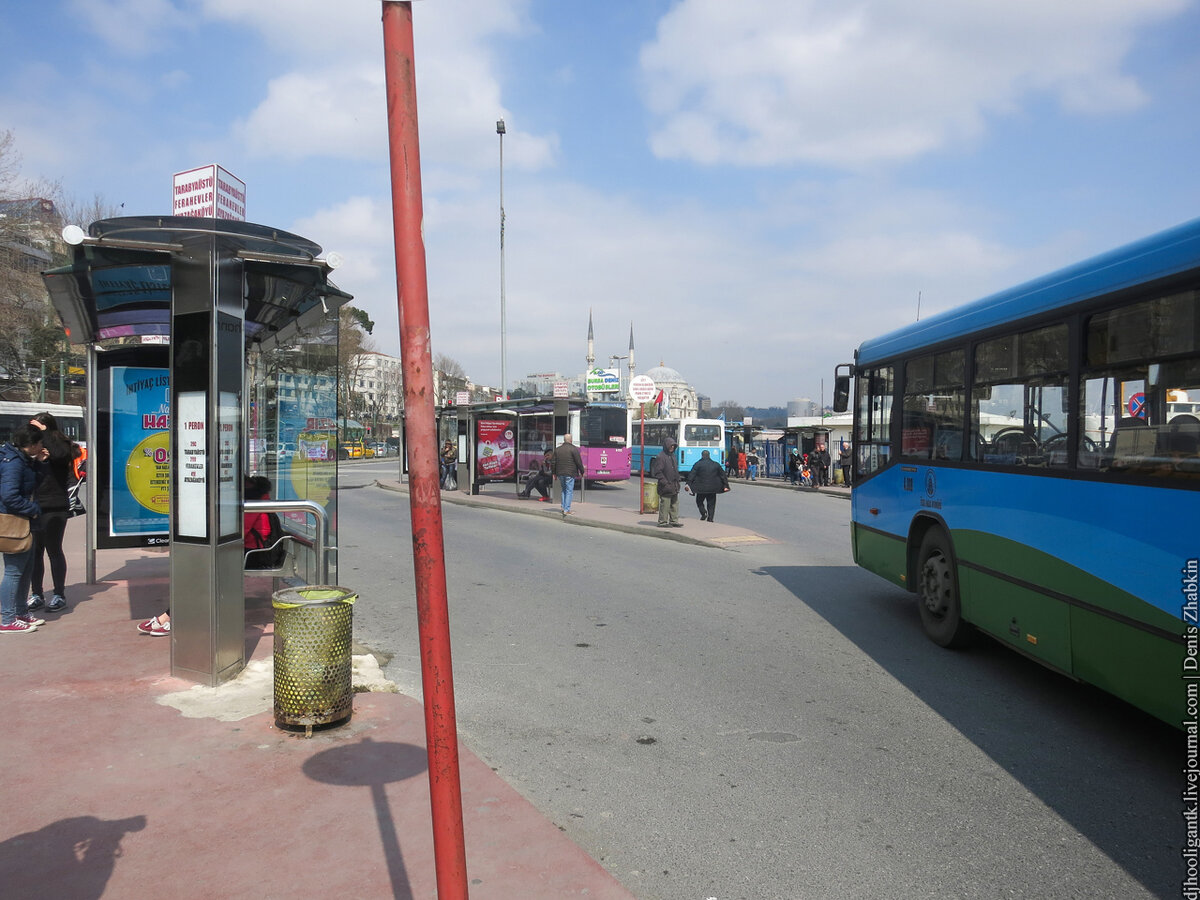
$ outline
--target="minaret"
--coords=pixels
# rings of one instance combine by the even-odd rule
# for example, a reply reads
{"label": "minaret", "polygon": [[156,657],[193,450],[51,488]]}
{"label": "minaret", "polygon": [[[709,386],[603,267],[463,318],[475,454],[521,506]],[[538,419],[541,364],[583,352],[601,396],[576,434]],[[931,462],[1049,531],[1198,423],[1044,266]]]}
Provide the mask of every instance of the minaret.
{"label": "minaret", "polygon": [[628,350],[628,367],[630,379],[632,379],[635,370],[634,351],[634,343],[633,326],[631,321],[629,345]]}
{"label": "minaret", "polygon": [[595,361],[594,348],[594,340],[592,316],[592,312],[589,308],[589,319],[587,345],[587,353],[586,360],[589,373],[594,366]]}

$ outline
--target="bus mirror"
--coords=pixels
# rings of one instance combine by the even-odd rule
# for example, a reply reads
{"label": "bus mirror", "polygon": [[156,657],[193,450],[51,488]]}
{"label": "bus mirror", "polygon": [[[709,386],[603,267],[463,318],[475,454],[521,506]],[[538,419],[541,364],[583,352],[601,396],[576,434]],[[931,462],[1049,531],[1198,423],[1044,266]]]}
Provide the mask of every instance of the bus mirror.
{"label": "bus mirror", "polygon": [[[850,382],[850,376],[848,371],[843,374],[835,370],[835,382],[834,387],[833,410],[839,413],[848,411],[849,406]],[[845,368],[849,371],[849,366],[837,366],[838,370]]]}

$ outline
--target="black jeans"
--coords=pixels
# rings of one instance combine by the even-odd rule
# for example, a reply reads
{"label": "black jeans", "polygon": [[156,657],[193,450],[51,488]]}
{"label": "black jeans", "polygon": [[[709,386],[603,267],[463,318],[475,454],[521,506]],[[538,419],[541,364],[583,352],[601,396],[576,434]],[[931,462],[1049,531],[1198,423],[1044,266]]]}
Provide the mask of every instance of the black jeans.
{"label": "black jeans", "polygon": [[696,493],[696,503],[702,517],[712,521],[715,512],[716,498],[716,493]]}
{"label": "black jeans", "polygon": [[33,532],[34,559],[31,584],[33,594],[42,596],[45,570],[43,551],[49,559],[51,577],[54,594],[63,596],[67,565],[63,546],[63,542],[67,518],[63,515],[53,515],[42,518],[42,530]]}
{"label": "black jeans", "polygon": [[521,495],[528,498],[535,489],[545,498],[549,497],[548,489],[551,483],[551,477],[543,474],[538,474],[530,478],[525,489]]}

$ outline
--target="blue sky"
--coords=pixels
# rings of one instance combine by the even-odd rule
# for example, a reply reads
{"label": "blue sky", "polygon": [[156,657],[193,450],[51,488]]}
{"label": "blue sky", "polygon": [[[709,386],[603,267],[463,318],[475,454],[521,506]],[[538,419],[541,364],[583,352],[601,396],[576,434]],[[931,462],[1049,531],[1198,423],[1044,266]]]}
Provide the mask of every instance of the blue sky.
{"label": "blue sky", "polygon": [[[779,406],[796,397],[830,398],[833,370],[861,341],[914,319],[954,306],[1200,215],[1200,7],[1195,0],[867,0],[607,0],[416,0],[414,18],[433,351],[457,358],[476,382],[499,383],[499,116],[505,117],[507,371],[511,388],[525,372],[582,372],[589,309],[600,362],[625,353],[632,322],[639,372],[665,361],[716,402]],[[172,173],[215,162],[247,182],[248,219],[294,231],[347,258],[334,277],[376,321],[376,349],[398,353],[380,11],[377,0],[43,0],[16,5],[0,21],[0,128],[13,131],[25,178],[60,180],[67,194],[84,202],[97,195],[129,215],[168,213]]]}

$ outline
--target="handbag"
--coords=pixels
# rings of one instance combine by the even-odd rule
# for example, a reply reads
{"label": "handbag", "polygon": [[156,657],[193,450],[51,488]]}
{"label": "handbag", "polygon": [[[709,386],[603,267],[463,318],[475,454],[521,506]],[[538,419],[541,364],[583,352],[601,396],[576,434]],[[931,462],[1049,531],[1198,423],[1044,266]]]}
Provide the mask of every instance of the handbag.
{"label": "handbag", "polygon": [[84,482],[82,481],[76,481],[67,491],[68,510],[67,514],[68,518],[86,514],[86,509],[80,496],[81,488]]}
{"label": "handbag", "polygon": [[12,514],[4,513],[0,515],[0,552],[7,553],[21,553],[29,550],[32,546],[31,520]]}

